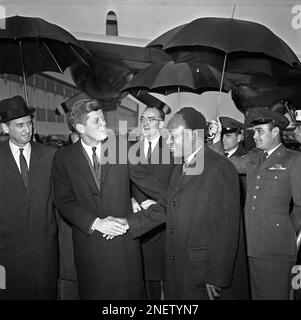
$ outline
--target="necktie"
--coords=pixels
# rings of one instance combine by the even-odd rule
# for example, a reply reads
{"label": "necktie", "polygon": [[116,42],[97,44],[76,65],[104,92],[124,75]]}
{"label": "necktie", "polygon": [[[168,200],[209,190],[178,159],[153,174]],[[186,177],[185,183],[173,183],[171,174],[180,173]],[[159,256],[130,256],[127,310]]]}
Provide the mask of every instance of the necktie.
{"label": "necktie", "polygon": [[29,172],[26,160],[23,154],[23,148],[18,149],[20,150],[19,161],[20,165],[21,175],[23,179],[25,185],[27,188],[28,180],[28,172]]}
{"label": "necktie", "polygon": [[264,162],[267,158],[268,157],[268,153],[267,152],[263,152],[262,150],[260,157],[260,164],[264,163]]}
{"label": "necktie", "polygon": [[225,155],[228,159],[229,156],[229,153],[226,152]]}
{"label": "necktie", "polygon": [[96,146],[92,147],[93,154],[92,155],[93,164],[94,170],[98,179],[100,179],[100,171],[101,169],[100,162],[97,156],[96,151],[96,147],[94,147]]}
{"label": "necktie", "polygon": [[152,149],[151,144],[153,143],[149,142],[147,143],[149,144],[148,148],[147,159],[149,164],[151,161],[151,157]]}

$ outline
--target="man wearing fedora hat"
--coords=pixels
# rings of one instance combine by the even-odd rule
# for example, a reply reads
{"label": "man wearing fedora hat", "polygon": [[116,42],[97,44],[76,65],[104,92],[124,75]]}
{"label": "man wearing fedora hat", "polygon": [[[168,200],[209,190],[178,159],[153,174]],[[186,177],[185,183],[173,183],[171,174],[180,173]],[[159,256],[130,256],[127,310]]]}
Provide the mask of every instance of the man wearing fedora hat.
{"label": "man wearing fedora hat", "polygon": [[230,158],[238,172],[247,174],[247,197],[245,207],[245,217],[247,244],[252,296],[253,299],[288,299],[291,286],[291,270],[296,261],[297,250],[296,241],[296,233],[301,229],[301,155],[297,152],[286,148],[281,141],[281,133],[289,124],[288,119],[280,113],[262,108],[258,108],[249,110],[247,115],[251,127],[254,133],[254,138],[257,149],[251,150],[246,156]]}
{"label": "man wearing fedora hat", "polygon": [[52,202],[50,182],[52,163],[55,150],[48,147],[31,141],[33,128],[32,117],[35,109],[28,107],[20,95],[0,101],[0,117],[3,131],[8,134],[10,140],[0,145],[0,201],[2,205],[0,211],[0,264],[6,269],[6,290],[0,290],[0,299],[57,299],[57,276],[58,266],[56,225]]}

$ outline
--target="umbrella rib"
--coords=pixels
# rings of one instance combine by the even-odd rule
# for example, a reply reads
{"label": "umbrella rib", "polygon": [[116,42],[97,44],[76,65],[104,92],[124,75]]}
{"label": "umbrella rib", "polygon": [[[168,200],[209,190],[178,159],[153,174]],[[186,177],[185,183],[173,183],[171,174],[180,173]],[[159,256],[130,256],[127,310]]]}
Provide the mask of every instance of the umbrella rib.
{"label": "umbrella rib", "polygon": [[63,73],[63,71],[58,62],[55,58],[53,54],[47,44],[42,40],[41,39],[42,43],[47,50],[51,56],[53,60],[58,68],[60,73]]}
{"label": "umbrella rib", "polygon": [[88,67],[90,67],[90,66],[86,60],[82,57],[72,45],[69,46],[74,55],[80,60]]}

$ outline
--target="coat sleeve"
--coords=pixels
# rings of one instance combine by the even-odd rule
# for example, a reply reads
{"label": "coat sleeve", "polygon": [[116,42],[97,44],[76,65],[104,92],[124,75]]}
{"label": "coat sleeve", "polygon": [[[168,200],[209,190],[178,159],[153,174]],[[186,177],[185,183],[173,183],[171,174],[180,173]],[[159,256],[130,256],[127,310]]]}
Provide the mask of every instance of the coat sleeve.
{"label": "coat sleeve", "polygon": [[239,233],[240,215],[239,177],[232,164],[226,159],[222,161],[220,166],[216,168],[212,182],[213,184],[210,193],[210,198],[208,212],[208,248],[207,265],[205,279],[206,283],[215,285],[219,287],[229,287],[232,281],[232,277],[238,246]]}
{"label": "coat sleeve", "polygon": [[292,211],[291,214],[292,220],[297,231],[301,229],[301,178],[300,180],[301,174],[301,155],[299,156],[298,156],[294,162],[290,171],[290,179],[292,194],[294,206]]}
{"label": "coat sleeve", "polygon": [[158,203],[159,204],[151,205],[147,210],[143,210],[140,212],[135,214],[131,214],[128,218],[129,230],[133,237],[134,238],[140,237],[147,232],[162,224],[166,222],[166,209],[164,204]]}
{"label": "coat sleeve", "polygon": [[85,207],[81,206],[76,199],[69,179],[68,174],[61,156],[59,152],[57,152],[54,157],[52,173],[52,179],[54,202],[56,207],[61,215],[70,223],[87,235],[91,234],[91,227],[94,221],[97,217],[93,213],[88,211]]}

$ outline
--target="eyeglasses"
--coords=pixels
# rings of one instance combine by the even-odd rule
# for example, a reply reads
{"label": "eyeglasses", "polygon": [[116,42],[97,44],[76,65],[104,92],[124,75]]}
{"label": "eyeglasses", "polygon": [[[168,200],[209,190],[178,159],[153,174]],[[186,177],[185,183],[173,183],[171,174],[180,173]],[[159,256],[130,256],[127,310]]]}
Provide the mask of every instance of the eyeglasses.
{"label": "eyeglasses", "polygon": [[156,121],[163,121],[162,119],[158,119],[154,117],[150,117],[146,118],[142,116],[141,118],[140,116],[140,123],[145,124],[143,123],[147,123],[151,124],[155,122]]}

